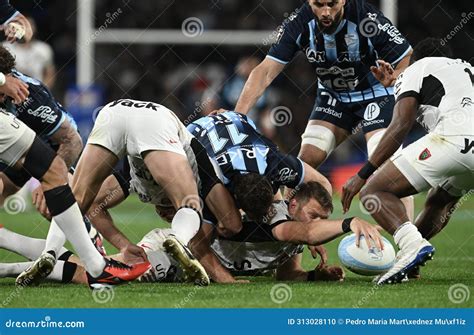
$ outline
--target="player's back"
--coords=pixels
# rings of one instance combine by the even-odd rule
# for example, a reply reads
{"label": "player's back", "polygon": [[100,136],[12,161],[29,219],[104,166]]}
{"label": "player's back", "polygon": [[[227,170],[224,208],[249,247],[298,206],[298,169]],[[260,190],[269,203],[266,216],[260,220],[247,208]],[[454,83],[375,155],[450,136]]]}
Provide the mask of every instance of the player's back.
{"label": "player's back", "polygon": [[405,95],[412,95],[416,97],[420,105],[419,112],[424,125],[430,131],[446,135],[472,135],[474,131],[474,69],[471,64],[459,59],[454,59],[443,57],[426,57],[414,63],[402,73],[395,87],[397,99]]}

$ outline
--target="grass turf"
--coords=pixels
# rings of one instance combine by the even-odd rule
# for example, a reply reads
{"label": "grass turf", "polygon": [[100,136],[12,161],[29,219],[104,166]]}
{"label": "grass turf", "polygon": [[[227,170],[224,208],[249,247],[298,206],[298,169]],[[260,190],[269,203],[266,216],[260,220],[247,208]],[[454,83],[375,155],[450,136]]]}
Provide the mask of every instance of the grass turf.
{"label": "grass turf", "polygon": [[[185,284],[147,284],[133,283],[119,287],[112,292],[93,295],[86,286],[45,283],[38,287],[26,288],[15,288],[13,279],[0,279],[0,303],[2,307],[34,307],[38,308],[69,307],[118,308],[172,307],[267,307],[271,308],[302,307],[308,308],[355,307],[474,307],[473,299],[466,298],[462,303],[454,303],[448,295],[459,291],[471,290],[473,286],[474,245],[473,232],[474,202],[466,196],[448,226],[432,241],[437,249],[435,259],[422,269],[422,280],[414,281],[400,285],[379,287],[372,285],[370,277],[361,277],[346,270],[346,280],[342,283],[305,282],[301,283],[277,283],[270,277],[251,277],[251,284],[227,285],[213,285],[203,288]],[[141,204],[135,197],[130,197],[125,203],[112,211],[115,222],[133,241],[138,242],[145,233],[158,226],[166,226],[157,217],[152,206]],[[10,215],[0,210],[0,223],[11,230],[34,237],[45,237],[49,226],[39,215],[34,212]],[[19,256],[0,249],[0,262],[5,263],[25,260]],[[336,252],[339,239],[328,244],[329,263],[339,263]],[[303,264],[306,269],[314,268],[316,263],[305,249]],[[360,210],[357,202],[353,202],[351,215],[357,215],[369,220]],[[336,209],[334,217],[342,217],[340,203],[335,200]],[[417,208],[419,209],[424,199],[424,194],[416,197]],[[106,244],[109,254],[115,252],[112,247]]]}

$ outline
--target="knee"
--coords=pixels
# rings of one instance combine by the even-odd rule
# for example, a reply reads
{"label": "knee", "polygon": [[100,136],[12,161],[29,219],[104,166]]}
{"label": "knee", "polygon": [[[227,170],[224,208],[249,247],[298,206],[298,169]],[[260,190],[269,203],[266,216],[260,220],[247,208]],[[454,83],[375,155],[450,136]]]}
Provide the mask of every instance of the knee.
{"label": "knee", "polygon": [[336,138],[333,132],[324,126],[309,124],[302,136],[302,148],[300,153],[300,157],[306,162],[312,166],[315,167],[322,163],[327,156],[329,156],[336,146]]}
{"label": "knee", "polygon": [[449,193],[440,187],[439,186],[435,188],[430,190],[426,199],[426,206],[429,207],[436,207],[440,208],[445,206],[452,202],[453,201],[457,199],[453,197],[449,194]]}
{"label": "knee", "polygon": [[68,183],[68,177],[67,173],[68,173],[66,165],[62,158],[56,156],[52,162],[48,170],[44,175],[42,179],[43,190],[45,191],[49,189],[64,185]]}

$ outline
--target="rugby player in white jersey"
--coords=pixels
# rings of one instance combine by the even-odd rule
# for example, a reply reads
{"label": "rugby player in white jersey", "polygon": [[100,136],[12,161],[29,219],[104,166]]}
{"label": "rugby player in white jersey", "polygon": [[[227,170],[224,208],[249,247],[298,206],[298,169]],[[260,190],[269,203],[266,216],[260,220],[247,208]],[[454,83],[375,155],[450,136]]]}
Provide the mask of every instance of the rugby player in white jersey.
{"label": "rugby player in white jersey", "polygon": [[[470,63],[458,59],[448,58],[451,51],[439,40],[429,37],[418,44],[412,54],[409,67],[398,77],[395,87],[396,104],[392,121],[379,145],[363,168],[344,185],[342,202],[344,210],[348,210],[353,197],[361,190],[361,200],[368,209],[376,200],[378,204],[377,209],[371,211],[374,218],[382,227],[393,235],[399,249],[396,262],[390,270],[378,279],[378,284],[397,283],[402,281],[408,273],[431,258],[436,249],[427,241],[445,226],[455,209],[456,204],[460,197],[474,187],[474,69]],[[423,211],[413,223],[404,212],[400,198],[431,189]],[[428,133],[389,160],[405,138],[416,120],[426,127]],[[377,173],[364,185],[367,179],[378,168]]]}
{"label": "rugby player in white jersey", "polygon": [[[326,218],[332,210],[332,204],[326,190],[320,184],[312,182],[301,186],[289,202],[281,201],[275,202],[267,221],[261,225],[251,222],[244,222],[242,232],[229,238],[220,237],[213,240],[211,247],[215,268],[210,274],[215,281],[222,283],[236,282],[234,275],[260,275],[276,269],[276,280],[314,281],[319,280],[344,280],[344,273],[341,267],[321,265],[310,271],[305,271],[301,265],[301,258],[304,245],[309,243],[315,245],[324,243],[352,230],[358,235],[363,234],[376,238],[376,234],[370,231],[371,224],[357,218],[346,220],[327,220]],[[144,249],[152,265],[151,270],[140,279],[144,281],[186,281],[186,276],[177,262],[165,252],[163,244],[173,230],[167,229],[153,229],[137,244]],[[28,258],[34,257],[35,251],[43,248],[44,241],[22,236],[3,228],[0,232],[0,247],[19,253]],[[81,263],[63,248],[61,252],[62,260],[49,279],[84,283],[83,269],[70,263]],[[0,276],[12,276],[29,263],[0,264]],[[278,238],[282,231],[290,232],[291,226],[296,227],[300,234],[294,237],[292,242],[279,241]],[[123,259],[122,254],[110,256],[119,260]],[[21,243],[11,243],[12,239]]]}
{"label": "rugby player in white jersey", "polygon": [[[199,145],[172,111],[161,105],[155,103],[128,99],[121,99],[112,102],[103,107],[99,114],[77,166],[72,183],[73,192],[83,213],[87,213],[105,179],[110,175],[114,167],[120,159],[127,157],[130,164],[132,182],[144,200],[152,200],[156,204],[160,204],[163,198],[169,199],[176,212],[171,224],[172,232],[164,243],[165,247],[182,265],[190,277],[203,284],[207,284],[209,280],[205,271],[186,246],[200,229],[202,206],[198,190],[198,166],[193,145]],[[214,214],[220,217],[228,232],[234,233],[239,231],[241,223],[239,214],[230,195],[223,186],[217,185],[217,189],[221,191],[205,197],[205,201]],[[47,240],[47,249],[57,251],[63,246],[64,237],[58,229],[55,238]],[[141,248],[128,245],[127,253],[146,259],[146,255]]]}

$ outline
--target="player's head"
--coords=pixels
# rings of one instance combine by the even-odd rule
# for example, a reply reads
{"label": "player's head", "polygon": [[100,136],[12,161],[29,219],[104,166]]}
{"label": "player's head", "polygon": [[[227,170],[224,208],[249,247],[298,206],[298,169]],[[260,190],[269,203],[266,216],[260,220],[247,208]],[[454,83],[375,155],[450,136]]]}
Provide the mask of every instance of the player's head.
{"label": "player's head", "polygon": [[[9,50],[2,46],[0,46],[0,72],[1,72],[5,75],[10,74],[15,66],[15,59],[13,55],[9,52]],[[0,94],[0,103],[4,103],[6,96],[4,93]]]}
{"label": "player's head", "polygon": [[413,52],[410,59],[410,65],[417,61],[423,58],[428,57],[445,57],[452,58],[452,52],[448,45],[440,39],[436,38],[430,38],[425,39],[421,41],[414,47]]}
{"label": "player's head", "polygon": [[318,24],[318,28],[327,34],[333,34],[343,17],[344,11],[345,0],[307,0],[310,6],[314,15],[315,15]]}
{"label": "player's head", "polygon": [[232,179],[234,197],[238,206],[252,219],[258,221],[266,215],[272,204],[273,198],[273,190],[268,178],[267,178],[256,173],[248,173],[244,174],[238,174]]}
{"label": "player's head", "polygon": [[323,219],[329,217],[333,210],[332,198],[328,191],[318,182],[308,182],[298,186],[291,198],[289,204],[289,213],[292,218],[298,221],[306,222],[307,221],[320,218]]}
{"label": "player's head", "polygon": [[15,57],[10,53],[8,49],[3,46],[0,46],[0,72],[1,72],[6,75],[7,74],[11,73],[13,69],[15,66]]}

